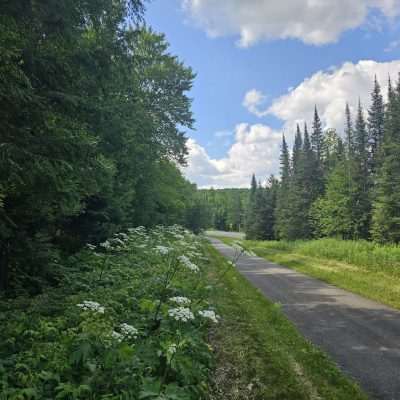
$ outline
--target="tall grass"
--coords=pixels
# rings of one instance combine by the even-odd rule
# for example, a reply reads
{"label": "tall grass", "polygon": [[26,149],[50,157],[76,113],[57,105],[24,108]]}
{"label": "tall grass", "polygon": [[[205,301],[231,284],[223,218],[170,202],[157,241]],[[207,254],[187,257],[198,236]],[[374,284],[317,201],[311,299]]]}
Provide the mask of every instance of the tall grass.
{"label": "tall grass", "polygon": [[369,270],[384,270],[386,273],[391,271],[396,274],[400,274],[400,245],[383,245],[363,240],[355,241],[326,238],[317,240],[287,242],[289,241],[247,241],[246,244],[252,248],[261,248],[273,251],[278,251],[293,252],[307,256],[319,258],[324,258],[358,266],[367,268]]}

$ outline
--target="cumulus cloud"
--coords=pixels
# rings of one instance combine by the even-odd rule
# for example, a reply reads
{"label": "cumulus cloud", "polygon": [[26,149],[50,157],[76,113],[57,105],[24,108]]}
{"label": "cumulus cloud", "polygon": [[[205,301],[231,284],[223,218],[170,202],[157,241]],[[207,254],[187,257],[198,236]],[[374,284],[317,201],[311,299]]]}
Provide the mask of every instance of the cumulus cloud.
{"label": "cumulus cloud", "polygon": [[189,139],[187,143],[189,151],[188,164],[184,171],[185,175],[191,180],[195,182],[201,187],[212,187],[216,188],[233,187],[248,187],[252,174],[255,173],[259,178],[263,178],[272,173],[277,174],[279,167],[278,157],[281,138],[281,134],[265,125],[259,124],[251,125],[243,123],[237,125],[235,129],[235,142],[230,148],[226,157],[219,159],[214,159],[210,158],[205,149],[193,139]]}
{"label": "cumulus cloud", "polygon": [[[387,81],[389,74],[395,82],[400,70],[400,60],[383,63],[372,61],[361,61],[355,64],[351,63],[346,63],[339,67],[332,67],[325,71],[319,71],[303,81],[289,92],[273,101],[267,112],[281,119],[283,123],[283,129],[288,140],[292,142],[295,130],[295,123],[312,122],[314,104],[318,106],[320,116],[325,127],[336,128],[339,133],[343,132],[345,103],[348,101],[354,117],[359,97],[365,108],[370,106],[370,95],[375,74],[380,83],[385,98],[387,90]],[[264,124],[257,124],[251,125],[242,122],[235,127],[233,141],[225,157],[218,159],[211,159],[204,148],[191,138],[188,142],[189,151],[188,166],[185,170],[186,176],[201,187],[248,187],[251,176],[254,172],[259,179],[264,179],[271,174],[277,175],[279,171],[279,158],[281,138],[281,132],[273,129]],[[255,106],[258,112],[259,99],[265,100],[261,92],[254,89],[248,92],[243,103],[248,106]],[[228,136],[228,130],[215,133],[216,137]]]}
{"label": "cumulus cloud", "polygon": [[244,97],[242,104],[249,112],[259,117],[265,116],[268,112],[268,110],[260,110],[260,106],[262,106],[266,99],[266,96],[260,91],[256,89],[252,89],[247,92]]}
{"label": "cumulus cloud", "polygon": [[261,40],[285,39],[290,38],[300,40],[307,44],[320,45],[337,41],[341,33],[347,30],[356,28],[365,22],[371,10],[378,10],[384,17],[393,18],[400,15],[400,2],[396,0],[284,0],[277,1],[269,0],[252,0],[251,7],[248,1],[238,0],[182,0],[183,7],[197,25],[205,30],[210,37],[233,36],[239,36],[238,44],[243,47],[248,47]]}
{"label": "cumulus cloud", "polygon": [[386,96],[388,76],[396,81],[400,68],[400,61],[385,62],[381,63],[368,60],[362,60],[355,64],[348,62],[337,68],[331,68],[327,71],[320,71],[306,79],[290,92],[273,101],[268,112],[284,121],[286,131],[293,132],[296,123],[311,122],[313,115],[314,105],[317,105],[321,119],[325,127],[336,128],[339,132],[343,131],[344,123],[344,110],[346,102],[349,102],[351,112],[355,115],[359,97],[365,109],[369,107],[372,88],[375,74],[380,83],[384,96]]}

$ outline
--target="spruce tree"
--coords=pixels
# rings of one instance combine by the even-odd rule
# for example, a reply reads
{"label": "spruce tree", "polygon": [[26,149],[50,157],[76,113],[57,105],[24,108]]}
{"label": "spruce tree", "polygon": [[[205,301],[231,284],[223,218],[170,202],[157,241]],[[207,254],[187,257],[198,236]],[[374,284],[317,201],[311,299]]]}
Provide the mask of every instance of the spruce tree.
{"label": "spruce tree", "polygon": [[369,159],[368,154],[368,135],[362,107],[360,101],[359,101],[354,138],[354,145],[355,155],[354,160],[355,164],[354,173],[352,174],[354,198],[353,202],[354,226],[356,227],[355,234],[355,238],[368,238],[369,234],[370,214],[371,210],[370,201],[370,184],[368,164]]}
{"label": "spruce tree", "polygon": [[323,142],[324,138],[323,134],[322,125],[318,113],[317,108],[315,105],[314,113],[313,128],[311,136],[311,145],[313,153],[314,166],[312,191],[315,198],[322,194],[324,189],[323,162],[322,158]]}
{"label": "spruce tree", "polygon": [[245,224],[245,228],[246,238],[251,239],[255,238],[255,227],[256,221],[257,193],[258,187],[256,179],[255,174],[253,174],[251,179],[251,183],[248,202],[247,205]]}
{"label": "spruce tree", "polygon": [[296,132],[294,145],[292,155],[292,171],[293,175],[296,175],[299,171],[302,155],[302,138],[300,129],[298,123],[297,126],[297,130]]}
{"label": "spruce tree", "polygon": [[383,138],[379,154],[380,160],[377,172],[377,181],[375,191],[375,196],[373,206],[373,216],[372,235],[374,239],[380,242],[400,242],[400,78],[396,90],[393,89],[389,79],[388,96],[388,102],[385,117]]}
{"label": "spruce tree", "polygon": [[384,130],[384,104],[379,83],[375,75],[374,83],[374,87],[373,91],[371,95],[371,104],[370,108],[368,112],[368,120],[369,164],[369,169],[373,174],[376,170],[378,159],[378,153],[379,147],[382,141]]}
{"label": "spruce tree", "polygon": [[322,125],[318,114],[317,107],[315,106],[314,112],[313,129],[311,137],[311,142],[313,151],[314,151],[318,167],[319,166],[321,165],[322,154],[323,138],[323,136]]}
{"label": "spruce tree", "polygon": [[349,105],[350,104],[346,103],[345,112],[345,132],[346,148],[347,152],[349,155],[353,153],[354,149],[353,134],[353,127],[351,114],[350,110]]}
{"label": "spruce tree", "polygon": [[280,158],[280,173],[281,179],[278,191],[277,198],[277,206],[275,212],[275,218],[276,222],[275,227],[275,233],[277,238],[285,239],[288,238],[288,232],[290,225],[290,217],[291,211],[288,196],[289,196],[291,171],[290,164],[288,147],[284,136],[283,134]]}

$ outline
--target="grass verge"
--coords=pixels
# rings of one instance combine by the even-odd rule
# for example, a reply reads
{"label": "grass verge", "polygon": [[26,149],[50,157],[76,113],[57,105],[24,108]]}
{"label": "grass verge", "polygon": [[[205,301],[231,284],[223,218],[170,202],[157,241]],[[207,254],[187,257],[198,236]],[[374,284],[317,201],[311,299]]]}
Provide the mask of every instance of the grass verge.
{"label": "grass verge", "polygon": [[[332,239],[323,239],[319,240],[290,242],[280,241],[240,241],[245,248],[270,261],[275,262],[363,296],[395,308],[400,309],[400,248],[396,246],[379,245],[364,241],[347,241]],[[217,238],[230,245],[235,239],[223,237]]]}
{"label": "grass verge", "polygon": [[358,387],[343,374],[327,356],[308,342],[285,317],[278,306],[269,301],[243,277],[234,269],[228,265],[226,260],[209,245],[209,254],[211,267],[209,279],[215,288],[212,299],[222,317],[221,323],[214,328],[211,335],[211,343],[215,350],[216,366],[210,397],[211,400],[250,400],[254,399],[271,400],[295,400],[346,399],[359,400],[368,398]]}

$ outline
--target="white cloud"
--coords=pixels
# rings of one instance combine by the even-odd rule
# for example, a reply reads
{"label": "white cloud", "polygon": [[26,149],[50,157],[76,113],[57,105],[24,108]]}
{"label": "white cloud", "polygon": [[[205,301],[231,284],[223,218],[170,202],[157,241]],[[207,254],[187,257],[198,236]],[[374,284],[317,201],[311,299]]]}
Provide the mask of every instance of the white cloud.
{"label": "white cloud", "polygon": [[[312,122],[314,104],[318,106],[320,116],[325,126],[336,128],[339,132],[343,131],[345,105],[348,100],[354,116],[359,97],[366,108],[370,103],[370,95],[375,74],[380,83],[385,97],[387,90],[387,79],[389,74],[395,82],[400,70],[400,60],[384,63],[372,61],[361,61],[356,64],[346,63],[339,67],[332,67],[325,71],[317,72],[302,82],[288,93],[273,101],[267,112],[282,120],[288,141],[292,142],[295,130],[295,123]],[[258,179],[265,179],[271,174],[277,175],[279,171],[279,160],[281,137],[281,133],[263,124],[252,125],[241,123],[235,127],[234,143],[230,145],[225,157],[218,159],[211,159],[205,149],[192,139],[188,140],[189,153],[188,166],[185,170],[185,175],[201,187],[248,187],[251,176],[254,172]],[[259,104],[256,100],[262,98],[262,93],[256,90],[251,90],[258,95],[247,96],[246,104],[255,105]],[[224,137],[225,133],[218,134],[214,136]]]}
{"label": "white cloud", "polygon": [[289,38],[298,39],[308,44],[320,45],[337,41],[341,33],[347,30],[356,28],[365,22],[371,10],[378,10],[384,17],[391,18],[400,16],[400,1],[396,0],[281,0],[252,0],[251,2],[242,0],[182,0],[183,7],[197,25],[205,30],[210,37],[233,36],[239,36],[238,44],[243,47],[248,47],[261,40],[285,39]]}
{"label": "white cloud", "polygon": [[235,129],[235,142],[229,149],[226,157],[219,159],[213,159],[209,157],[205,149],[192,139],[187,142],[189,151],[188,164],[184,171],[185,175],[191,180],[195,182],[201,187],[212,187],[216,188],[231,187],[248,187],[253,173],[259,178],[264,178],[273,173],[277,174],[279,167],[279,151],[281,139],[281,134],[262,124],[250,125],[243,123],[237,125]]}
{"label": "white cloud", "polygon": [[242,104],[249,112],[259,117],[265,116],[267,114],[268,110],[263,110],[265,111],[260,110],[260,106],[265,102],[266,98],[266,97],[261,91],[254,89],[250,89],[245,95]]}
{"label": "white cloud", "polygon": [[350,104],[351,111],[355,114],[359,97],[365,109],[369,106],[371,93],[375,74],[380,82],[384,97],[386,96],[388,75],[395,81],[400,71],[400,61],[382,63],[364,60],[354,64],[349,62],[328,71],[320,71],[306,79],[290,92],[273,101],[268,112],[284,121],[286,131],[293,132],[296,123],[311,122],[313,115],[314,105],[317,105],[320,116],[325,126],[335,128],[340,132],[344,129],[344,112],[346,101]]}

